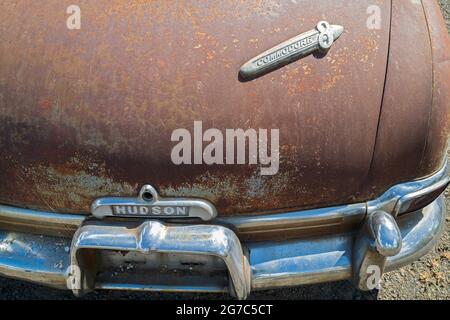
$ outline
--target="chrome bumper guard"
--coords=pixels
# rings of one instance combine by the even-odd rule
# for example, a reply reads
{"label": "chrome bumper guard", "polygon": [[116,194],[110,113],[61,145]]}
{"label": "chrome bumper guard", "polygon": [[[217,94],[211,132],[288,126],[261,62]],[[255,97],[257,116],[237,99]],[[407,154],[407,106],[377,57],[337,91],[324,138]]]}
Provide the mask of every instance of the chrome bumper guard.
{"label": "chrome bumper guard", "polygon": [[[303,215],[298,212],[277,215],[259,216],[252,221],[242,217],[229,220],[222,224],[220,220],[207,224],[171,224],[155,220],[148,220],[136,225],[129,225],[119,221],[81,221],[73,238],[0,230],[0,275],[34,282],[71,290],[78,295],[97,289],[113,289],[194,292],[227,292],[240,299],[246,299],[252,290],[268,289],[351,279],[362,290],[370,289],[368,281],[372,269],[377,267],[380,274],[413,262],[428,252],[438,240],[445,218],[445,203],[442,195],[421,210],[407,212],[416,199],[421,199],[425,191],[432,192],[448,184],[447,165],[430,178],[395,186],[387,191],[383,196],[366,204],[366,212],[359,226],[351,231],[282,241],[244,241],[238,236],[242,230],[263,230],[268,226],[284,226],[289,222],[301,227],[314,217],[314,210],[305,211]],[[28,210],[15,221],[24,222],[31,218],[39,227],[44,224],[49,227],[55,228],[62,222],[49,213],[42,215]],[[350,212],[342,212],[342,206],[331,217],[325,209],[318,209],[318,222],[333,221],[354,211],[356,205],[350,205]],[[4,209],[0,208],[0,218],[12,220],[15,213],[20,215],[20,209]],[[66,224],[76,224],[74,220],[62,221]]]}
{"label": "chrome bumper guard", "polygon": [[[169,226],[156,221],[146,221],[137,228],[129,229],[123,226],[91,225],[81,226],[72,241],[70,283],[74,293],[78,295],[97,288],[130,289],[134,287],[155,291],[223,291],[227,288],[230,293],[238,298],[245,299],[250,292],[250,268],[240,242],[236,235],[230,230],[221,226],[203,225],[181,226]],[[104,265],[108,270],[101,270]]]}

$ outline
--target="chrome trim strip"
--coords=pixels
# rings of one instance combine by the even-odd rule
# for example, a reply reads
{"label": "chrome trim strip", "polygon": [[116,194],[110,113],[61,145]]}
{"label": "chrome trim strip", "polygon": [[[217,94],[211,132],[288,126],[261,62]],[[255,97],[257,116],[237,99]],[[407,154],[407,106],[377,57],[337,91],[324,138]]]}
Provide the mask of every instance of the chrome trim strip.
{"label": "chrome trim strip", "polygon": [[394,186],[389,189],[378,198],[367,202],[368,213],[380,210],[391,213],[396,217],[400,212],[400,208],[404,206],[407,202],[411,201],[411,197],[408,195],[414,194],[418,196],[418,197],[422,195],[426,192],[430,192],[438,189],[450,181],[448,160],[445,160],[444,165],[434,174],[426,178],[414,181],[399,184]]}
{"label": "chrome trim strip", "polygon": [[0,205],[0,229],[20,229],[24,228],[28,232],[41,234],[63,236],[63,235],[72,236],[86,218],[88,216],[77,214],[66,214],[42,211],[20,208],[4,205]]}
{"label": "chrome trim strip", "polygon": [[[410,194],[420,196],[427,192],[438,189],[450,181],[448,160],[444,162],[443,167],[434,174],[424,179],[400,184],[389,189],[378,198],[364,203],[339,206],[334,207],[259,215],[252,215],[217,218],[209,223],[222,225],[231,229],[239,236],[249,236],[267,233],[268,231],[278,232],[291,231],[289,230],[307,231],[311,234],[323,234],[325,229],[332,229],[338,226],[345,227],[350,230],[363,221],[367,213],[381,210],[396,215],[403,206],[411,200]],[[0,229],[9,229],[40,234],[72,236],[78,228],[89,216],[77,214],[64,214],[18,208],[4,205],[0,205]]]}
{"label": "chrome trim strip", "polygon": [[264,233],[268,231],[279,231],[296,229],[297,230],[303,229],[331,227],[339,225],[356,225],[363,221],[366,214],[366,204],[354,204],[342,206],[289,212],[253,216],[244,216],[217,218],[216,222],[228,226],[234,230],[239,234],[251,234]]}
{"label": "chrome trim strip", "polygon": [[214,287],[206,285],[202,286],[201,285],[195,286],[188,286],[179,287],[168,285],[135,285],[131,284],[125,285],[113,283],[103,283],[99,284],[96,284],[95,289],[114,290],[119,290],[142,291],[162,292],[171,293],[181,293],[179,292],[188,293],[227,293],[229,288],[225,287]]}

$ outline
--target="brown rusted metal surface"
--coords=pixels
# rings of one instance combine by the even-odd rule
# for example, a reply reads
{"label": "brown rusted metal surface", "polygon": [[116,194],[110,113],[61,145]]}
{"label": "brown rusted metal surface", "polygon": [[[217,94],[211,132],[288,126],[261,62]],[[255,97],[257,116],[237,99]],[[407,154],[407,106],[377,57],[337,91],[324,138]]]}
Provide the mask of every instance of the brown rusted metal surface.
{"label": "brown rusted metal surface", "polygon": [[[96,197],[108,195],[133,196],[145,182],[154,185],[163,196],[188,196],[208,199],[216,205],[220,215],[228,215],[314,207],[362,201],[375,191],[367,180],[371,164],[380,112],[388,52],[390,1],[375,0],[330,1],[237,0],[225,1],[77,1],[82,10],[82,30],[76,31],[66,29],[66,9],[73,1],[9,1],[0,3],[0,182],[0,203],[65,212],[88,212],[91,201]],[[194,120],[203,121],[203,128],[255,128],[280,129],[280,169],[277,175],[261,177],[257,166],[229,165],[173,165],[170,160],[172,131],[177,128],[192,129]],[[238,82],[237,73],[241,64],[266,49],[313,27],[322,19],[345,26],[345,31],[326,57],[320,59],[310,56],[249,83]],[[368,5],[381,6],[382,23],[380,30],[367,30]],[[398,180],[393,173],[392,180],[376,187],[380,190]]]}
{"label": "brown rusted metal surface", "polygon": [[374,193],[369,197],[373,198],[396,178],[398,182],[410,181],[417,178],[426,142],[432,101],[432,65],[431,48],[427,24],[421,1],[393,1],[389,56],[384,97],[382,106],[375,150],[370,174],[367,181]]}
{"label": "brown rusted metal surface", "polygon": [[427,174],[440,166],[447,151],[447,146],[450,135],[450,38],[447,31],[446,25],[437,2],[433,1],[423,1],[424,9],[428,23],[432,48],[433,62],[433,97],[429,120],[429,130],[426,145],[421,164],[421,174]]}

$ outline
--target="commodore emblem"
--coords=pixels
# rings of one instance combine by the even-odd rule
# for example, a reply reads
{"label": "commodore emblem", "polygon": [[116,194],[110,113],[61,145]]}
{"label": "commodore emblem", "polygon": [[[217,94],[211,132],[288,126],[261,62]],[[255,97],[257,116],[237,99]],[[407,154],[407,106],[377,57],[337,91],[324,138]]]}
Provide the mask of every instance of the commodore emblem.
{"label": "commodore emblem", "polygon": [[185,198],[164,198],[160,197],[155,188],[150,185],[144,185],[141,189],[137,198],[115,197],[110,197],[100,198],[94,201],[91,206],[91,213],[96,217],[101,219],[108,216],[125,217],[152,218],[199,218],[205,221],[213,219],[217,216],[217,212],[213,204],[205,200]]}
{"label": "commodore emblem", "polygon": [[290,39],[268,50],[247,62],[240,68],[239,77],[241,81],[250,81],[282,67],[297,60],[316,52],[326,53],[331,47],[334,42],[342,35],[344,28],[339,25],[330,25],[327,21],[322,21],[317,24],[315,29],[308,31]]}

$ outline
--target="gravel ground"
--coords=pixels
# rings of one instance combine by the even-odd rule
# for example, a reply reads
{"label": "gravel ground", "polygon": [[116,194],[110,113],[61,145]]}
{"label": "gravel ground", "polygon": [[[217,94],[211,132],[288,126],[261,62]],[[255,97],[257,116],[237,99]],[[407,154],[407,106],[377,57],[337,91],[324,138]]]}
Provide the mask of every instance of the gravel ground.
{"label": "gravel ground", "polygon": [[[257,292],[251,295],[249,299],[355,299],[360,300],[389,299],[442,299],[446,300],[450,299],[450,214],[447,212],[445,229],[437,247],[429,254],[418,261],[397,271],[389,273],[384,275],[381,289],[379,291],[365,292],[358,291],[347,281],[285,289]],[[0,299],[76,299],[70,292],[57,290],[10,279],[0,278]],[[86,295],[84,299],[94,300],[109,299],[146,299],[186,299],[190,300],[211,299],[229,299],[229,295],[179,294],[140,293],[127,292],[101,291]],[[439,0],[442,9],[450,32],[450,0]],[[450,195],[447,190],[446,195],[447,207],[450,211]]]}
{"label": "gravel ground", "polygon": [[439,0],[439,3],[441,7],[442,11],[446,21],[449,32],[450,34],[450,0]]}

